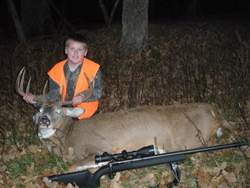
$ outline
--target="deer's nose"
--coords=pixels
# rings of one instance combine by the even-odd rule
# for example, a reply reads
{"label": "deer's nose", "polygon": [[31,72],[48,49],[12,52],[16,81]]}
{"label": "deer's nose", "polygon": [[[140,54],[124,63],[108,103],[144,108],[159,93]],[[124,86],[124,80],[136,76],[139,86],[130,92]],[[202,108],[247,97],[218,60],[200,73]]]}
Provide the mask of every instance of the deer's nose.
{"label": "deer's nose", "polygon": [[50,121],[47,115],[45,115],[41,118],[40,123],[41,124],[48,126],[50,123]]}

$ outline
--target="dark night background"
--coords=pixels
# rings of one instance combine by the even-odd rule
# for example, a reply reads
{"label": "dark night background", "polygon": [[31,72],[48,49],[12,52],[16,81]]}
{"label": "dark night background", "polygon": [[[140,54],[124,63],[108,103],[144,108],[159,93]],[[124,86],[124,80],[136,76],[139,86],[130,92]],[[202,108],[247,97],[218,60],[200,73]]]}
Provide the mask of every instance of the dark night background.
{"label": "dark night background", "polygon": [[[202,20],[213,20],[224,19],[243,20],[249,19],[250,4],[250,0],[199,0],[195,19]],[[62,1],[58,0],[53,0],[58,7],[62,12],[67,20],[73,24],[79,25],[81,27],[88,27],[89,24],[94,24],[98,26],[104,26],[104,20],[99,4],[98,0],[88,0],[82,1],[76,0],[66,1],[65,5],[62,4]],[[149,9],[149,21],[152,22],[164,23],[170,21],[174,21],[178,20],[185,21],[187,20],[186,16],[189,0],[150,0]],[[1,33],[15,31],[10,13],[9,12],[5,1],[2,0],[0,5],[1,9],[0,13],[1,17],[0,24],[1,22]],[[122,12],[122,0],[121,0],[116,11],[113,23],[120,23]],[[51,6],[51,13],[53,21],[56,25],[61,20]],[[105,5],[108,11],[111,12],[115,0],[104,0]],[[13,0],[14,3],[19,14],[20,14],[20,0]]]}

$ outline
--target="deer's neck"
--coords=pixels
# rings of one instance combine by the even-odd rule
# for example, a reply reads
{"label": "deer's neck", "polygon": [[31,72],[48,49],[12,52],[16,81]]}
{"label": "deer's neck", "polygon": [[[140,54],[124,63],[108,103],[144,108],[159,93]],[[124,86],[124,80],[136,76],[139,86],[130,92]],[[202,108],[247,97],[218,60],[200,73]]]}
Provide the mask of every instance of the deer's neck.
{"label": "deer's neck", "polygon": [[[64,157],[68,155],[68,146],[69,138],[72,132],[74,125],[74,120],[71,118],[65,118],[64,121],[60,121],[63,123],[59,124],[55,124],[54,133],[49,137],[43,138],[42,140],[47,148],[57,154]],[[58,121],[57,123],[59,123]]]}

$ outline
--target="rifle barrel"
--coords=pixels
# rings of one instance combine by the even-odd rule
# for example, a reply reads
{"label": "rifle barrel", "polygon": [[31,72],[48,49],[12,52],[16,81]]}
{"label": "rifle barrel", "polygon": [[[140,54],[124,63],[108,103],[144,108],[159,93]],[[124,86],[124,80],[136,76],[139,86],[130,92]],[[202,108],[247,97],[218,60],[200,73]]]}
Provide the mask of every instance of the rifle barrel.
{"label": "rifle barrel", "polygon": [[223,145],[214,146],[201,148],[186,150],[174,152],[172,152],[158,155],[170,156],[178,154],[191,154],[199,152],[202,152],[215,150],[224,149],[234,147],[238,147],[246,145],[248,145],[248,142],[237,142],[235,143]]}
{"label": "rifle barrel", "polygon": [[142,157],[128,160],[114,161],[113,164],[117,164],[124,163],[132,161],[138,161],[148,159],[155,159],[164,157],[168,157],[178,155],[194,154],[195,153],[208,151],[224,149],[234,147],[238,147],[246,145],[248,145],[248,142],[237,142],[235,143],[223,145],[214,146],[201,148],[186,150],[181,150],[181,151],[165,153],[151,156]]}

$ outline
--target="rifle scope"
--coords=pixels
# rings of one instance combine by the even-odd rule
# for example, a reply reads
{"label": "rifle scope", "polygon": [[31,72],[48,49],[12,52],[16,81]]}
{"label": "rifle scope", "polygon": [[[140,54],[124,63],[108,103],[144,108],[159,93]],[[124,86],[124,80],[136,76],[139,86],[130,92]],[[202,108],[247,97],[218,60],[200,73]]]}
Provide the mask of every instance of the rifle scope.
{"label": "rifle scope", "polygon": [[155,150],[153,145],[149,145],[151,146],[147,146],[135,151],[129,152],[128,152],[125,150],[121,151],[123,152],[118,154],[113,154],[113,155],[106,152],[105,152],[101,155],[96,155],[95,158],[95,162],[98,163],[108,161],[121,159],[134,158],[140,157],[151,156],[155,155]]}

